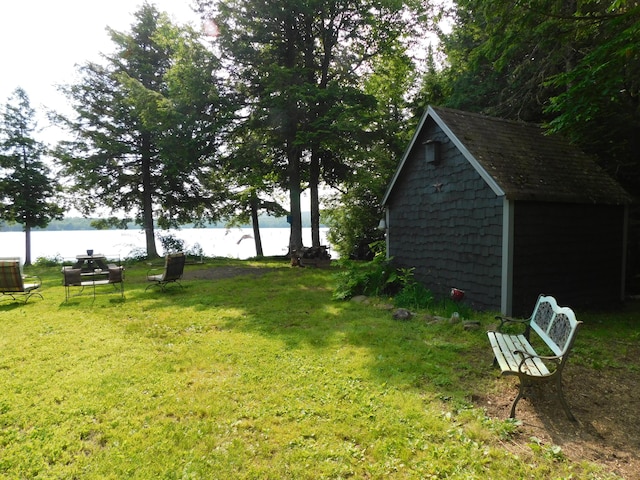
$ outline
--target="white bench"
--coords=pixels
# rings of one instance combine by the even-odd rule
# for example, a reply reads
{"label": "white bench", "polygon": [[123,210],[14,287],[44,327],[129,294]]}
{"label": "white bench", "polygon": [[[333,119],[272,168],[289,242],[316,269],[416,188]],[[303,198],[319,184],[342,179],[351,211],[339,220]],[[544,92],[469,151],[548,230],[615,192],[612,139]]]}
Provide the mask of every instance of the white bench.
{"label": "white bench", "polygon": [[[582,322],[576,320],[573,310],[567,307],[559,307],[554,297],[540,295],[531,317],[525,320],[521,320],[499,316],[500,324],[496,331],[487,332],[494,355],[494,363],[500,367],[503,375],[518,375],[520,382],[519,392],[512,405],[510,417],[514,419],[517,402],[526,395],[526,390],[537,383],[555,381],[557,394],[564,410],[570,420],[575,420],[565,399],[562,388],[562,372],[575,339],[576,334]],[[539,355],[530,343],[530,336],[532,329],[550,351],[549,355]],[[501,330],[509,323],[518,323],[525,326],[524,332],[517,334],[505,333]]]}

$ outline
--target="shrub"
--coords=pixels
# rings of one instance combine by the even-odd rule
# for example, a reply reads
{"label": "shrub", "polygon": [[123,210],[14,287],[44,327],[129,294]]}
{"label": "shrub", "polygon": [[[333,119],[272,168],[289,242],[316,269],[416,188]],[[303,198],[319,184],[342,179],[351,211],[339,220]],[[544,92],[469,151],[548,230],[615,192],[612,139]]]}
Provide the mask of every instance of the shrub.
{"label": "shrub", "polygon": [[43,267],[53,267],[62,264],[63,260],[59,254],[53,257],[38,257],[34,263],[34,266]]}
{"label": "shrub", "polygon": [[196,242],[193,246],[189,247],[185,252],[186,255],[194,257],[203,257],[204,255],[204,251],[202,247],[199,243]]}
{"label": "shrub", "polygon": [[412,269],[398,269],[392,265],[392,259],[386,259],[385,243],[381,241],[372,243],[369,246],[374,255],[372,261],[362,262],[347,260],[339,260],[338,265],[344,270],[336,275],[337,284],[333,295],[333,299],[344,300],[358,295],[377,296],[395,294],[412,281]]}
{"label": "shrub", "polygon": [[164,234],[158,233],[157,236],[162,246],[163,250],[165,254],[181,252],[185,252],[185,242],[171,233]]}
{"label": "shrub", "polygon": [[333,295],[334,299],[343,300],[359,295],[376,296],[391,292],[398,287],[398,279],[395,269],[391,265],[389,261],[376,258],[368,262],[360,262],[348,260],[339,260],[338,263],[343,270],[335,276],[337,285]]}
{"label": "shrub", "polygon": [[146,249],[137,247],[131,250],[127,256],[123,259],[125,263],[129,263],[130,264],[142,261],[147,259]]}

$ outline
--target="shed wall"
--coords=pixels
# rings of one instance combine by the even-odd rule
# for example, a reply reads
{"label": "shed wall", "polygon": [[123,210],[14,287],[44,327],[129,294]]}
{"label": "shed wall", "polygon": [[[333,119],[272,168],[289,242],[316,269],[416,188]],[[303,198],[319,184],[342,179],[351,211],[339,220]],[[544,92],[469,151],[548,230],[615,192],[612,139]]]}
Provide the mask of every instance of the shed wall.
{"label": "shed wall", "polygon": [[[502,254],[502,226],[503,202],[501,197],[497,197],[468,161],[442,131],[432,122],[425,126],[406,162],[392,195],[388,200],[388,253],[399,267],[414,268],[415,278],[437,295],[447,295],[452,286],[466,291],[465,302],[479,309],[500,310]],[[426,161],[423,143],[431,138],[440,141],[441,162],[433,164]]]}
{"label": "shed wall", "polygon": [[514,223],[513,290],[513,314],[523,316],[530,314],[538,295],[542,293],[555,296],[560,304],[575,307],[598,307],[609,306],[620,301],[623,290],[624,207],[617,206],[519,202],[515,206]]}

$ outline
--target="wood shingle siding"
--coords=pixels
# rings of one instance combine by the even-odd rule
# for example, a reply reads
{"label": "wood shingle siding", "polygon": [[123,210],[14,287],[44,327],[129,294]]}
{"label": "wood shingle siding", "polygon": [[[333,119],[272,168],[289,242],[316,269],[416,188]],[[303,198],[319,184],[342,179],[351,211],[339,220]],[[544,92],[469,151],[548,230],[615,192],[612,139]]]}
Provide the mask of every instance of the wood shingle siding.
{"label": "wood shingle siding", "polygon": [[[436,294],[446,295],[453,286],[465,290],[465,301],[476,308],[499,310],[508,315],[529,311],[540,293],[555,295],[564,303],[587,304],[594,299],[619,300],[623,296],[627,208],[631,198],[596,163],[559,137],[546,135],[538,126],[508,121],[447,109],[429,107],[402,159],[384,198],[387,224],[387,253],[399,267],[414,268],[415,277]],[[436,155],[426,152],[434,142],[438,144]]]}

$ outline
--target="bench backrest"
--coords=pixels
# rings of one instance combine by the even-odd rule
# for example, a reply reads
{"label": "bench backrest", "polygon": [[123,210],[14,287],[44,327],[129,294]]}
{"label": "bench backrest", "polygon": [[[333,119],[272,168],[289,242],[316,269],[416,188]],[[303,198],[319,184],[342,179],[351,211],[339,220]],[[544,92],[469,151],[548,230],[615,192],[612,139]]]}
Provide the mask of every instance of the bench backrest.
{"label": "bench backrest", "polygon": [[571,347],[578,328],[582,322],[577,321],[575,314],[571,308],[567,307],[559,307],[554,297],[541,295],[538,300],[530,321],[530,326],[551,349],[557,355],[564,355]]}
{"label": "bench backrest", "polygon": [[24,292],[24,285],[22,276],[20,258],[0,258],[0,292]]}
{"label": "bench backrest", "polygon": [[123,282],[124,278],[124,267],[120,266],[112,265],[108,265],[108,283],[119,283]]}
{"label": "bench backrest", "polygon": [[80,286],[82,281],[81,276],[82,271],[81,268],[74,268],[70,266],[63,266],[62,270],[63,276],[63,286]]}

